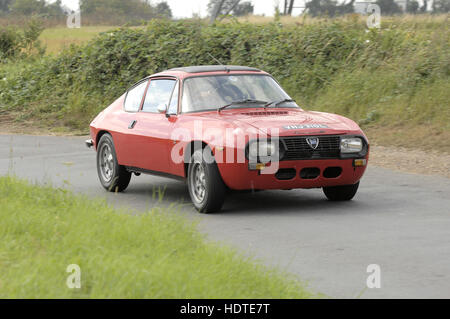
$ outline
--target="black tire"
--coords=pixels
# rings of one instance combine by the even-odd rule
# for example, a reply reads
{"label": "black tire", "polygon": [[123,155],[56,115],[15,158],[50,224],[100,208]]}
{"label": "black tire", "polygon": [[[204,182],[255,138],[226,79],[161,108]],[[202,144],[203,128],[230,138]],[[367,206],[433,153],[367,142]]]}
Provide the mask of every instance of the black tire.
{"label": "black tire", "polygon": [[[126,170],[124,166],[119,165],[112,137],[106,133],[100,137],[97,149],[97,170],[100,181],[103,187],[110,192],[121,192],[125,190],[129,184],[131,177],[131,173]],[[107,161],[105,163],[105,156],[107,157]]]}
{"label": "black tire", "polygon": [[[196,209],[201,213],[211,213],[219,211],[224,203],[226,191],[226,187],[221,177],[216,163],[212,160],[206,160],[202,155],[202,150],[197,150],[191,157],[188,168],[187,181],[190,197]],[[197,177],[202,180],[203,187],[198,188],[198,181],[195,182]],[[202,190],[204,191],[204,195],[200,197]],[[201,170],[202,174],[197,170]]]}
{"label": "black tire", "polygon": [[355,183],[357,184],[340,186],[328,187],[323,187],[323,191],[327,198],[332,201],[347,201],[353,199],[357,191],[359,186],[359,182]]}

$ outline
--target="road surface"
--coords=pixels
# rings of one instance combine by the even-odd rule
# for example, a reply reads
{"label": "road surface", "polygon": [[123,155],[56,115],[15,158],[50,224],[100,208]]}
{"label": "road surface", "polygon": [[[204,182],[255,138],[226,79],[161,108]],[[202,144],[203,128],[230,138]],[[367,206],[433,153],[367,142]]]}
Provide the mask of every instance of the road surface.
{"label": "road surface", "polygon": [[[174,202],[180,203],[180,211],[190,218],[199,219],[199,228],[213,240],[224,242],[270,265],[274,265],[296,275],[308,282],[310,288],[334,298],[353,298],[360,295],[364,298],[450,298],[450,179],[433,176],[426,176],[400,173],[376,167],[369,166],[354,200],[350,202],[334,203],[326,200],[320,189],[309,190],[269,191],[253,193],[234,193],[229,195],[221,213],[209,215],[198,215],[189,203],[189,196],[184,183],[164,178],[148,176],[133,177],[130,186],[124,194],[113,194],[105,192],[98,181],[95,163],[95,151],[85,148],[82,137],[9,136],[0,134],[0,174],[14,173],[18,176],[41,183],[47,182],[95,197],[102,197],[115,206],[143,211],[157,205],[167,205]],[[371,264],[378,264],[381,270],[381,288],[366,289],[367,266]],[[157,201],[158,189],[164,192],[163,203]]]}

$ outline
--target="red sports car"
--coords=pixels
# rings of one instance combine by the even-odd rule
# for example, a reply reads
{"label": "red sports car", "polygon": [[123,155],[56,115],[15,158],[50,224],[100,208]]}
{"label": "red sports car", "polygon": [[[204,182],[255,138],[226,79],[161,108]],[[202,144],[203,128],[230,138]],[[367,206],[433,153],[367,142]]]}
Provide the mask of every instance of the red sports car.
{"label": "red sports car", "polygon": [[295,103],[270,74],[255,68],[238,66],[193,66],[171,69],[145,78],[133,85],[119,98],[96,117],[90,125],[91,139],[85,142],[89,147],[94,146],[97,152],[97,169],[101,184],[109,191],[122,191],[126,189],[133,173],[137,176],[143,173],[162,175],[186,181],[193,204],[199,212],[207,213],[221,210],[227,189],[240,190],[289,189],[298,188],[322,188],[327,198],[334,201],[351,200],[356,193],[368,161],[369,148],[368,139],[355,122],[339,115],[304,110]]}

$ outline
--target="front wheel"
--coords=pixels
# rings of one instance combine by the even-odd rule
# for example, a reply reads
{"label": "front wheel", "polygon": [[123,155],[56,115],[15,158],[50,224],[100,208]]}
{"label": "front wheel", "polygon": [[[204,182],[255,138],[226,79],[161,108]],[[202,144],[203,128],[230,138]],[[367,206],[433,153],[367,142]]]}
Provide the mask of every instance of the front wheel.
{"label": "front wheel", "polygon": [[107,134],[104,134],[99,141],[97,149],[97,171],[101,183],[104,188],[111,192],[121,192],[125,190],[129,184],[131,177],[131,173],[118,163],[114,144],[111,135]]}
{"label": "front wheel", "polygon": [[355,195],[357,191],[359,186],[359,182],[355,183],[357,184],[340,186],[327,187],[323,187],[323,191],[327,198],[332,201],[347,201],[352,199]]}
{"label": "front wheel", "polygon": [[196,209],[201,213],[212,213],[220,210],[225,200],[226,187],[222,180],[217,166],[215,162],[209,163],[203,158],[203,150],[196,150],[192,156],[188,168],[187,181],[190,197]]}

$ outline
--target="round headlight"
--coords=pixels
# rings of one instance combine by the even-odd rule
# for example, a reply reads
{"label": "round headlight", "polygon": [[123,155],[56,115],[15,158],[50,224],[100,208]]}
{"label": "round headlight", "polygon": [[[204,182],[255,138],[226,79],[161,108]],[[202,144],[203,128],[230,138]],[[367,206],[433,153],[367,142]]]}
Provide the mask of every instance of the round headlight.
{"label": "round headlight", "polygon": [[275,154],[276,152],[276,147],[274,142],[263,141],[258,143],[258,155],[261,156],[271,156]]}
{"label": "round headlight", "polygon": [[358,153],[362,151],[363,147],[363,143],[361,138],[353,137],[355,138],[341,138],[340,147],[341,154],[342,153]]}
{"label": "round headlight", "polygon": [[248,149],[248,155],[249,159],[256,159],[258,155],[258,144],[255,140],[255,142],[250,143]]}
{"label": "round headlight", "polygon": [[254,159],[252,160],[260,159],[260,161],[264,162],[268,162],[272,160],[276,160],[274,158],[278,152],[278,146],[276,142],[274,141],[262,140],[260,141],[255,141],[250,143],[248,149],[248,155],[249,159]]}

